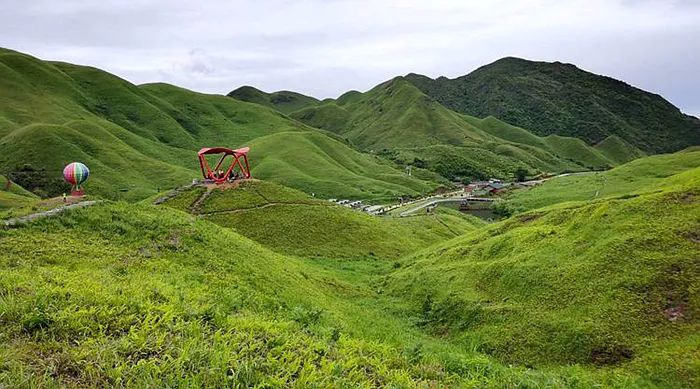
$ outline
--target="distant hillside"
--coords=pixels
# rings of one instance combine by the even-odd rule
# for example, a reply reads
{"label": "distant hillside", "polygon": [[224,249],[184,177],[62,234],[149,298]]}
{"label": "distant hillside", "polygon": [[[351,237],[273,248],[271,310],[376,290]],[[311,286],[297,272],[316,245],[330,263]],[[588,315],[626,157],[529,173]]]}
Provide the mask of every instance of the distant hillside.
{"label": "distant hillside", "polygon": [[[526,211],[565,202],[595,200],[599,200],[611,197],[634,196],[643,193],[658,191],[660,187],[675,183],[692,183],[693,178],[689,175],[688,171],[700,169],[700,150],[689,150],[670,154],[657,155],[641,158],[607,171],[590,174],[572,175],[554,178],[532,189],[516,191],[509,195],[506,202],[511,211],[517,212]],[[700,178],[696,173],[694,180]],[[696,181],[696,185],[700,186],[700,181]]]}
{"label": "distant hillside", "polygon": [[606,168],[642,155],[637,149],[622,140],[608,142],[616,146],[594,148],[575,138],[554,135],[541,137],[492,117],[481,119],[457,113],[446,108],[422,92],[404,78],[398,77],[379,85],[366,93],[351,92],[334,101],[328,101],[293,112],[290,116],[311,126],[334,132],[346,138],[363,149],[391,157],[398,162],[431,169],[449,178],[498,176],[504,178],[512,178],[514,170],[521,168],[533,172],[556,172]]}
{"label": "distant hillside", "polygon": [[611,136],[615,136],[648,153],[670,152],[700,144],[700,120],[684,114],[676,107],[658,95],[650,93],[609,77],[601,76],[584,71],[571,64],[538,62],[508,57],[482,67],[467,75],[453,79],[442,77],[435,79],[415,74],[406,75],[406,79],[444,106],[458,112],[479,117],[494,116],[511,124],[523,127],[541,136],[553,134],[581,138],[593,146]]}
{"label": "distant hillside", "polygon": [[[57,195],[66,190],[61,184],[61,172],[64,165],[73,161],[82,161],[91,168],[91,176],[87,184],[88,191],[112,198],[138,199],[146,197],[166,188],[188,182],[199,175],[195,152],[201,147],[218,145],[233,147],[252,144],[255,139],[264,138],[260,147],[252,147],[251,160],[253,171],[258,177],[282,180],[286,185],[330,196],[361,196],[367,198],[416,194],[429,191],[438,185],[434,175],[425,180],[409,177],[385,160],[362,154],[325,133],[304,125],[268,108],[219,95],[206,95],[165,84],[134,85],[113,75],[95,68],[45,61],[13,51],[0,49],[0,173],[8,174],[22,169],[30,171],[40,184],[24,187],[46,195]],[[265,138],[278,133],[298,133],[296,139],[311,138],[325,148],[294,149],[286,140],[290,136]],[[349,181],[355,184],[348,192],[343,189]],[[318,166],[333,166],[323,171]]]}
{"label": "distant hillside", "polygon": [[227,94],[227,96],[235,98],[239,100],[258,104],[273,108],[283,113],[288,114],[292,112],[308,106],[317,104],[319,100],[299,93],[288,91],[280,91],[271,93],[267,93],[250,86],[242,86]]}

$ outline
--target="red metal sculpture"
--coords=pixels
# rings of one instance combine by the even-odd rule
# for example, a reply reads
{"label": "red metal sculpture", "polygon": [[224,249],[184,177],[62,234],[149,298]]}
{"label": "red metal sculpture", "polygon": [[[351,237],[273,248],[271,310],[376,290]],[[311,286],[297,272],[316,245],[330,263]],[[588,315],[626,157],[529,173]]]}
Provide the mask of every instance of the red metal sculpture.
{"label": "red metal sculpture", "polygon": [[[205,180],[212,180],[217,184],[221,184],[225,182],[231,181],[240,177],[247,178],[251,176],[247,155],[249,147],[242,148],[233,150],[228,148],[219,147],[213,148],[203,148],[198,152],[198,156],[202,173]],[[211,154],[222,154],[218,162],[213,169],[210,168],[205,156]],[[226,171],[221,169],[227,157],[231,156],[232,162]],[[241,176],[233,169],[237,166],[240,170]]]}

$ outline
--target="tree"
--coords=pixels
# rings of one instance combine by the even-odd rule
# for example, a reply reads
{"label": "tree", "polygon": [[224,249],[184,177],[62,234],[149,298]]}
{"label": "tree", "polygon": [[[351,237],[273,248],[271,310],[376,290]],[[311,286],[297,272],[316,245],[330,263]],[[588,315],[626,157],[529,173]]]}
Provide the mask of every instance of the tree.
{"label": "tree", "polygon": [[523,168],[517,168],[514,174],[516,179],[516,181],[520,182],[525,181],[528,174],[529,174],[528,170],[527,170]]}

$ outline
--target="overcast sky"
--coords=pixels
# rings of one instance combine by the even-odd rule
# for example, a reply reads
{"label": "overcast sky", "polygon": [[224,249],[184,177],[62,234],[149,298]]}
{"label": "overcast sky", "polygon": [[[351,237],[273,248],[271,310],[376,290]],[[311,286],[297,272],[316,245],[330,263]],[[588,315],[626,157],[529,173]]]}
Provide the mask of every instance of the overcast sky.
{"label": "overcast sky", "polygon": [[201,0],[197,1],[141,0],[0,0],[0,45],[40,57],[99,67],[136,83],[163,81],[203,92],[225,93],[242,85],[252,85],[267,91],[289,89],[322,98],[335,97],[349,89],[364,90],[394,76],[414,72],[428,75],[457,77],[504,56],[516,56],[534,60],[569,62],[589,71],[614,77],[647,90],[661,94],[686,112],[700,116],[700,0],[657,1],[629,0],[442,1],[344,1],[340,0],[268,1]]}

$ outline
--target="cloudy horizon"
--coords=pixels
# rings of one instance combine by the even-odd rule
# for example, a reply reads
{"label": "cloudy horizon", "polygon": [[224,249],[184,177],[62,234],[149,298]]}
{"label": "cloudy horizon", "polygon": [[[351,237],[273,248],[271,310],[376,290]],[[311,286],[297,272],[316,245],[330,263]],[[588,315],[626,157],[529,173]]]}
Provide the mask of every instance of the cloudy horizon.
{"label": "cloudy horizon", "polygon": [[0,46],[42,58],[98,67],[135,83],[166,82],[201,92],[224,94],[245,84],[267,91],[290,90],[320,98],[335,97],[351,89],[364,91],[385,80],[412,72],[434,77],[459,77],[507,55],[533,60],[569,62],[594,73],[610,76],[664,97],[685,112],[700,117],[700,1],[603,0],[558,2],[552,0],[481,2],[435,0],[431,1],[320,1],[205,1],[198,3],[159,0],[147,1],[104,0],[100,1],[0,0]]}

